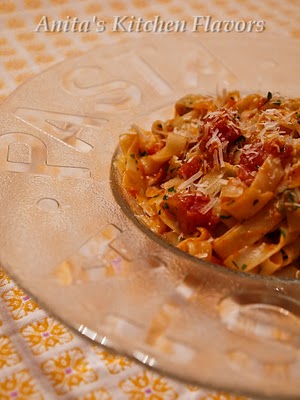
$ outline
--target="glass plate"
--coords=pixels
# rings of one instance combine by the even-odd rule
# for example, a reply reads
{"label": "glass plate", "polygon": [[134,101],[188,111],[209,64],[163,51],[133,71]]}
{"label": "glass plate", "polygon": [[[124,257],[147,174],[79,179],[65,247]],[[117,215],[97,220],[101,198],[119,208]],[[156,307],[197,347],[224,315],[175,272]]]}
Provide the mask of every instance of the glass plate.
{"label": "glass plate", "polygon": [[3,103],[0,110],[0,148],[1,222],[0,249],[1,263],[13,277],[45,307],[72,328],[109,349],[130,356],[148,366],[185,381],[217,389],[269,398],[300,399],[300,286],[298,281],[250,276],[200,261],[168,245],[146,229],[135,217],[119,185],[118,176],[112,163],[120,134],[134,122],[146,126],[154,119],[170,116],[176,99],[187,93],[213,94],[227,88],[238,89],[244,92],[278,92],[287,96],[299,96],[300,78],[299,70],[300,46],[291,40],[267,39],[262,35],[181,35],[153,35],[144,40],[131,40],[126,44],[101,48],[55,66],[24,84]]}

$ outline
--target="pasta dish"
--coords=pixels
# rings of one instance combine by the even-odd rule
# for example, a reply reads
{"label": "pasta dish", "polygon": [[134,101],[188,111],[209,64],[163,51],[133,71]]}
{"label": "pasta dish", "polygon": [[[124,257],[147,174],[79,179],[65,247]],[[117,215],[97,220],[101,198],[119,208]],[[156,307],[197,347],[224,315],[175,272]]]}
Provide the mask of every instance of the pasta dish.
{"label": "pasta dish", "polygon": [[203,260],[219,264],[234,270],[271,275],[285,269],[300,270],[300,99],[290,99],[268,92],[266,96],[253,94],[242,97],[239,92],[234,91],[215,98],[201,95],[187,95],[176,102],[174,117],[164,121],[156,120],[149,131],[135,125],[120,137],[121,153],[117,161],[122,177],[122,185],[142,209],[142,221],[153,231],[178,248]]}

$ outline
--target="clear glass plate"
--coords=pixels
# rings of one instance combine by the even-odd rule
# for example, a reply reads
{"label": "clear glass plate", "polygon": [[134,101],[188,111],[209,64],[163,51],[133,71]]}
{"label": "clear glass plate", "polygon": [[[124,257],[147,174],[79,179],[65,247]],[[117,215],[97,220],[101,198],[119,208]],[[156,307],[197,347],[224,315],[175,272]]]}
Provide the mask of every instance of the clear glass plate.
{"label": "clear glass plate", "polygon": [[299,96],[300,78],[299,70],[300,46],[291,40],[269,39],[262,35],[183,35],[156,35],[117,46],[101,48],[55,66],[24,84],[0,106],[0,164],[1,210],[0,261],[10,274],[45,307],[69,326],[107,348],[134,358],[146,365],[185,381],[223,390],[274,399],[300,399],[300,283],[295,279],[264,278],[237,273],[200,261],[168,245],[146,229],[135,216],[121,188],[112,161],[117,148],[119,135],[133,123],[147,125],[154,119],[172,115],[172,108],[177,98],[187,93],[213,94],[227,88],[250,92],[278,92],[287,96]]}

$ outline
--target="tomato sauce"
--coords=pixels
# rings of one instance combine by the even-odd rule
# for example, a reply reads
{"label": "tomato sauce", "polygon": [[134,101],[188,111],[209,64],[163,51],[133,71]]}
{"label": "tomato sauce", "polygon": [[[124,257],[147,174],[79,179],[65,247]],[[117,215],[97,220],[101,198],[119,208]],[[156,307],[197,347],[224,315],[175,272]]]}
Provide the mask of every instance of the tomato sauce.
{"label": "tomato sauce", "polygon": [[238,173],[238,177],[247,184],[250,185],[254,179],[255,175],[253,171],[257,172],[264,162],[269,155],[276,157],[280,157],[282,162],[283,166],[287,164],[291,157],[292,156],[293,148],[291,145],[286,144],[284,140],[279,138],[277,138],[270,141],[266,141],[264,144],[259,142],[252,144],[250,148],[248,148],[242,152],[239,162],[240,168]]}
{"label": "tomato sauce", "polygon": [[201,164],[200,160],[198,156],[196,156],[189,162],[187,162],[182,165],[179,169],[178,171],[178,175],[181,179],[185,179],[186,180],[197,173],[200,169],[201,168]]}
{"label": "tomato sauce", "polygon": [[172,213],[174,213],[177,219],[179,228],[186,235],[195,233],[197,227],[204,227],[208,229],[213,229],[219,221],[218,217],[217,217],[212,214],[212,210],[210,210],[205,213],[201,211],[204,206],[207,205],[210,200],[207,196],[176,194],[168,200],[168,205]]}
{"label": "tomato sauce", "polygon": [[226,150],[222,149],[224,161],[227,161],[228,155],[227,153],[230,152],[230,146],[234,144],[237,139],[241,136],[241,131],[236,125],[235,117],[227,112],[223,112],[218,116],[210,116],[205,120],[205,124],[201,129],[199,139],[200,144],[199,145],[200,150],[210,169],[214,167],[215,159],[219,155],[218,143],[215,141],[211,141],[210,145],[207,145],[215,134],[222,144],[227,143],[228,145]]}
{"label": "tomato sauce", "polygon": [[151,146],[152,147],[147,148],[147,153],[148,155],[152,155],[156,153],[160,150],[165,146],[165,143],[163,142],[158,142]]}
{"label": "tomato sauce", "polygon": [[206,121],[210,123],[213,121],[213,126],[209,131],[209,140],[212,136],[212,133],[217,130],[219,130],[218,131],[217,135],[221,142],[223,142],[228,141],[230,145],[231,144],[235,142],[241,134],[240,130],[236,125],[234,117],[226,112],[226,113],[220,115],[216,121],[215,122],[215,117],[208,117]]}

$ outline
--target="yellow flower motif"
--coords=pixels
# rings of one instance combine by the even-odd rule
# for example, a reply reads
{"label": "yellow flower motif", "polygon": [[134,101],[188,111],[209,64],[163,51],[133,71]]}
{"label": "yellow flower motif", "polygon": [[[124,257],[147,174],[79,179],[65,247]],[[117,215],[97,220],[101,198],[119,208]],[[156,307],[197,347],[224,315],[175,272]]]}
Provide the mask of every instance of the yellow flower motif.
{"label": "yellow flower motif", "polygon": [[5,0],[0,2],[0,13],[9,13],[15,11],[16,5],[11,1]]}
{"label": "yellow flower motif", "polygon": [[23,19],[24,18],[11,17],[13,18],[8,19],[7,24],[8,27],[12,29],[18,28],[22,28],[24,26],[25,22]]}
{"label": "yellow flower motif", "polygon": [[24,2],[25,8],[34,9],[41,7],[41,3],[40,0],[25,0]]}
{"label": "yellow flower motif", "polygon": [[32,378],[27,370],[23,370],[10,376],[0,382],[0,388],[1,400],[13,400],[11,399],[20,400],[44,400],[44,398],[40,392],[36,388]]}
{"label": "yellow flower motif", "polygon": [[35,302],[28,297],[23,291],[17,288],[11,290],[2,294],[4,300],[12,315],[13,319],[18,320],[39,309]]}
{"label": "yellow flower motif", "polygon": [[52,55],[46,54],[39,54],[37,55],[36,55],[35,59],[36,63],[46,63],[54,61],[54,57]]}
{"label": "yellow flower motif", "polygon": [[201,389],[197,386],[193,385],[187,385],[187,389],[192,392],[195,392],[200,390]]}
{"label": "yellow flower motif", "polygon": [[68,2],[68,0],[51,0],[51,3],[55,5],[59,5],[60,3],[60,5],[64,4]]}
{"label": "yellow flower motif", "polygon": [[36,33],[32,32],[23,32],[19,34],[18,33],[17,37],[19,41],[23,41],[32,40],[35,38]]}
{"label": "yellow flower motif", "polygon": [[2,287],[9,284],[11,281],[7,274],[1,269],[0,270],[0,287]]}
{"label": "yellow flower motif", "polygon": [[80,397],[75,400],[112,400],[112,398],[108,391],[104,388],[100,388],[100,389],[94,391],[86,395]]}
{"label": "yellow flower motif", "polygon": [[68,393],[78,386],[94,382],[98,379],[96,373],[92,369],[79,348],[74,348],[74,349],[67,351],[56,357],[50,359],[41,364],[41,367],[43,371],[53,384],[56,393],[60,395]]}
{"label": "yellow flower motif", "polygon": [[48,317],[40,321],[37,321],[22,328],[20,332],[27,342],[33,353],[33,354],[38,355],[51,349],[58,345],[61,345],[69,342],[73,339],[73,335],[62,325],[56,321]]}
{"label": "yellow flower motif", "polygon": [[104,361],[105,365],[110,373],[113,374],[117,374],[123,371],[132,365],[132,362],[126,358],[120,356],[114,355],[100,349],[100,348],[94,347],[96,353],[102,361]]}
{"label": "yellow flower motif", "polygon": [[127,394],[129,400],[173,400],[178,398],[178,395],[173,388],[167,381],[167,380],[151,372],[144,371],[143,373],[134,377],[124,380],[119,383],[119,386],[123,392]]}
{"label": "yellow flower motif", "polygon": [[6,69],[11,71],[23,69],[26,65],[27,64],[25,59],[20,59],[22,58],[16,59],[12,58],[5,62],[5,65]]}
{"label": "yellow flower motif", "polygon": [[247,400],[246,398],[223,393],[210,393],[200,398],[199,400]]}
{"label": "yellow flower motif", "polygon": [[7,336],[3,336],[1,337],[0,338],[0,369],[1,369],[6,366],[9,367],[18,364],[21,360],[19,354],[15,351],[11,341],[10,340]]}

